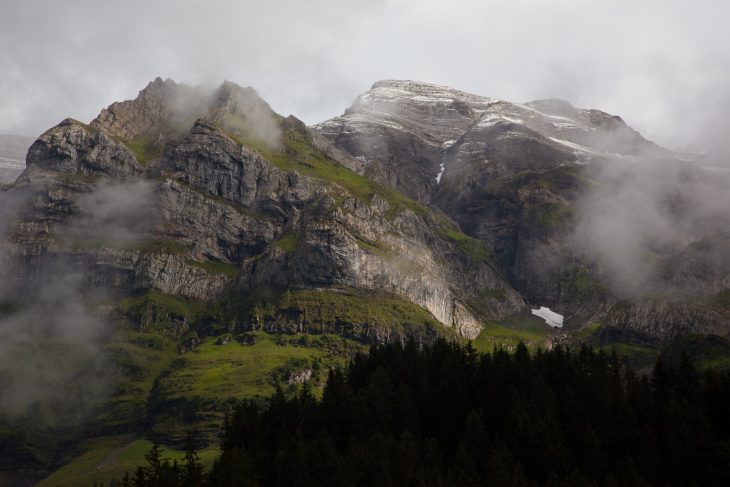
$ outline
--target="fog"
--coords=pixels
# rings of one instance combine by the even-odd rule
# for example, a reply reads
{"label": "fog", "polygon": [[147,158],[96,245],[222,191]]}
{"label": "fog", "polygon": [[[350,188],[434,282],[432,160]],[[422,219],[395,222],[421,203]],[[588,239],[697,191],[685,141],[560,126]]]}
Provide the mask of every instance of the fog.
{"label": "fog", "polygon": [[[103,349],[111,325],[103,311],[110,289],[102,285],[95,276],[81,272],[82,266],[75,265],[72,257],[36,256],[31,263],[25,263],[12,244],[18,215],[32,207],[33,195],[31,188],[20,186],[0,194],[0,325],[0,419],[13,419],[39,410],[44,421],[53,421],[57,417],[83,419],[93,405],[104,399],[116,382],[114,365],[109,363]],[[82,196],[74,205],[75,218],[68,223],[60,223],[57,229],[58,239],[73,239],[73,244],[97,247],[111,241],[119,245],[140,238],[145,220],[139,216],[148,215],[152,192],[150,187],[140,182],[114,185],[100,185],[96,190]]]}
{"label": "fog", "polygon": [[49,266],[43,276],[32,281],[26,290],[33,290],[18,301],[19,309],[4,313],[0,321],[0,383],[3,391],[0,397],[0,418],[14,418],[34,410],[49,411],[61,415],[83,416],[87,407],[103,398],[113,384],[109,379],[112,369],[107,367],[101,350],[105,330],[103,318],[88,308],[92,301],[83,286],[83,278],[65,266]]}
{"label": "fog", "polygon": [[595,2],[580,0],[465,0],[449,3],[427,0],[281,1],[200,0],[101,2],[89,0],[51,1],[4,0],[0,17],[0,72],[0,133],[38,134],[69,115],[87,122],[112,101],[133,98],[146,83],[158,76],[192,84],[219,84],[223,78],[256,88],[278,113],[295,115],[312,124],[342,113],[356,96],[380,78],[403,78],[444,84],[483,95],[517,101],[548,97],[561,97],[580,107],[595,108],[620,115],[647,137],[669,148],[714,149],[730,125],[725,108],[730,100],[730,47],[726,26],[730,5],[725,0],[662,0]]}
{"label": "fog", "polygon": [[[591,181],[577,206],[577,220],[573,236],[575,245],[604,271],[613,292],[622,297],[657,296],[667,292],[702,293],[693,282],[689,288],[671,278],[678,269],[666,268],[663,260],[679,254],[693,243],[719,241],[730,238],[730,175],[718,175],[680,162],[663,159],[638,158],[633,160],[615,160],[594,164],[591,170]],[[728,255],[713,255],[711,244],[702,258],[710,268],[725,265]],[[704,266],[698,269],[700,278],[710,278],[710,274]]]}
{"label": "fog", "polygon": [[153,186],[144,182],[129,182],[121,184],[103,184],[90,193],[81,195],[77,200],[78,213],[71,223],[58,230],[59,238],[70,240],[71,245],[99,246],[112,244],[123,247],[138,241],[142,238],[159,210],[152,205]]}

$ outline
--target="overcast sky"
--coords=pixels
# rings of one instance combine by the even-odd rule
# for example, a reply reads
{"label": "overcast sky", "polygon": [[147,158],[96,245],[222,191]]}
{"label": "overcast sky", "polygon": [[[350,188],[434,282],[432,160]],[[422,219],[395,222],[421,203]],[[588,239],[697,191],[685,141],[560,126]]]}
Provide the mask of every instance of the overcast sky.
{"label": "overcast sky", "polygon": [[0,13],[0,132],[36,135],[68,116],[88,121],[110,102],[131,98],[157,75],[192,84],[217,84],[225,79],[252,86],[282,115],[292,113],[311,124],[342,113],[357,95],[377,80],[387,78],[412,79],[443,84],[484,95],[517,101],[548,97],[561,97],[580,107],[599,108],[622,117],[649,138],[671,148],[728,138],[730,103],[730,3],[726,0],[375,0],[156,0],[103,1],[99,0],[1,0]]}

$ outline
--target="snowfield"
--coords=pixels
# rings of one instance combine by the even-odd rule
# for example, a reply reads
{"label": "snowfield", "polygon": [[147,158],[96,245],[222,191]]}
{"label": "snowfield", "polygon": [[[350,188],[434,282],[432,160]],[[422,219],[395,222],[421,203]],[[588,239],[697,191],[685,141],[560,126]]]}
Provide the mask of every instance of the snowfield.
{"label": "snowfield", "polygon": [[541,307],[538,309],[532,309],[531,313],[541,318],[550,326],[556,328],[563,328],[563,323],[564,317],[560,314],[553,311],[546,307]]}

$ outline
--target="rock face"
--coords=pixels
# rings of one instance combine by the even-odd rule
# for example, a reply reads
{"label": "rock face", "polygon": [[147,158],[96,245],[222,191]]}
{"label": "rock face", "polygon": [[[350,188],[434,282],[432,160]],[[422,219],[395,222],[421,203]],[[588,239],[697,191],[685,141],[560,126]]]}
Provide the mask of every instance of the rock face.
{"label": "rock face", "polygon": [[91,124],[95,128],[102,129],[110,135],[115,137],[131,139],[145,135],[163,135],[187,130],[199,115],[207,110],[210,103],[211,94],[203,90],[176,83],[170,79],[164,80],[157,78],[141,91],[136,99],[115,103],[104,109]]}
{"label": "rock face", "polygon": [[[315,129],[334,144],[348,152],[362,162],[361,173],[423,202],[431,201],[438,192],[441,176],[451,171],[449,161],[458,153],[460,158],[500,159],[503,164],[510,161],[554,166],[559,162],[607,152],[630,155],[645,151],[662,150],[625,125],[621,119],[596,110],[580,110],[561,100],[540,100],[524,104],[516,104],[471,94],[446,87],[410,81],[385,80],[375,83],[370,90],[360,95],[344,115],[316,125]],[[513,172],[522,168],[518,165],[511,168]]]}
{"label": "rock face", "polygon": [[347,151],[363,164],[359,170],[368,177],[423,202],[429,201],[437,186],[436,179],[442,160],[442,149],[447,142],[456,140],[494,100],[443,87],[421,83],[388,80],[375,83],[369,91],[360,95],[344,115],[317,125],[315,129],[335,145]]}
{"label": "rock face", "polygon": [[[546,305],[565,314],[570,328],[600,322],[617,329],[629,329],[647,341],[661,342],[683,332],[728,334],[728,307],[714,305],[718,296],[727,291],[728,271],[725,233],[717,230],[730,228],[726,211],[709,210],[713,205],[697,200],[696,194],[724,194],[728,179],[698,183],[709,176],[686,163],[686,155],[674,154],[651,143],[617,117],[597,110],[578,110],[565,101],[552,99],[517,104],[464,93],[450,88],[416,82],[388,80],[375,83],[343,115],[314,126],[324,137],[362,162],[360,173],[444,211],[470,236],[486,243],[495,253],[494,259],[513,285],[533,307]],[[587,239],[580,229],[588,224],[594,237],[599,217],[607,220],[606,226],[622,220],[585,209],[594,193],[620,199],[622,184],[647,193],[656,219],[688,227],[679,238],[671,231],[648,233],[630,242],[612,243],[608,234],[596,241]],[[619,250],[629,245],[640,260],[652,259],[643,279],[617,285],[613,269]],[[643,234],[644,229],[618,225],[616,232]],[[686,214],[694,214],[703,224],[687,224]],[[591,251],[596,244],[604,253]],[[704,245],[714,250],[698,249]]]}
{"label": "rock face", "polygon": [[[20,282],[49,265],[64,266],[82,274],[89,285],[107,287],[128,296],[153,291],[195,300],[216,301],[230,295],[244,297],[261,288],[330,290],[336,292],[385,294],[419,305],[444,326],[467,338],[476,338],[486,319],[502,319],[524,309],[525,303],[492,262],[488,246],[464,235],[451,219],[347,169],[357,165],[353,158],[293,117],[283,119],[251,90],[227,82],[211,94],[159,79],[147,86],[135,100],[113,104],[88,126],[70,119],[44,133],[29,149],[28,166],[17,182],[0,194],[5,202],[17,201],[22,211],[13,214],[4,232],[6,251],[2,273]],[[302,315],[301,329],[326,331]],[[158,322],[158,311],[147,309],[143,323]],[[182,335],[191,324],[182,319],[172,333]],[[397,333],[372,335],[391,340],[405,338]],[[281,326],[276,318],[268,326]]]}
{"label": "rock face", "polygon": [[[25,170],[10,184],[0,186],[0,321],[4,339],[22,351],[7,355],[0,365],[15,370],[15,356],[27,357],[41,375],[34,382],[21,370],[17,384],[40,383],[75,399],[67,403],[41,395],[48,407],[36,408],[69,431],[37,436],[32,417],[10,436],[4,469],[15,472],[19,465],[41,465],[67,454],[70,429],[77,427],[101,436],[144,430],[150,437],[180,442],[179,432],[198,422],[214,442],[236,374],[220,386],[209,378],[208,347],[254,347],[273,338],[259,332],[319,334],[300,337],[334,363],[362,348],[362,344],[412,340],[421,345],[439,337],[475,339],[486,329],[478,343],[501,343],[489,331],[520,328],[530,307],[546,306],[565,316],[564,327],[541,342],[582,340],[593,329],[596,343],[626,342],[656,347],[686,333],[727,335],[730,330],[730,204],[728,175],[704,171],[699,162],[655,146],[614,116],[595,110],[580,110],[561,100],[509,103],[430,84],[391,80],[378,82],[339,117],[312,127],[276,113],[254,90],[226,82],[212,92],[156,78],[133,100],[112,104],[88,125],[69,119],[43,133],[28,149]],[[321,380],[319,360],[287,366],[289,385]],[[46,371],[78,354],[77,364],[46,377]],[[113,372],[123,377],[113,394],[105,388]],[[98,396],[101,414],[92,420],[88,414]],[[234,355],[225,370],[243,370]],[[303,352],[296,344],[281,357]],[[277,337],[276,346],[292,341]]]}
{"label": "rock face", "polygon": [[[133,100],[113,104],[88,125],[68,119],[43,134],[28,150],[26,171],[0,194],[7,216],[3,223],[3,277],[21,285],[50,265],[73,269],[91,286],[106,287],[127,296],[155,292],[201,301],[250,300],[262,289],[320,291],[361,301],[387,295],[419,306],[430,317],[464,337],[475,338],[487,320],[502,320],[533,306],[547,306],[566,315],[566,330],[599,321],[610,328],[660,342],[682,332],[726,333],[730,321],[725,298],[730,275],[728,219],[721,197],[715,207],[697,201],[696,195],[721,190],[728,181],[703,171],[643,138],[617,117],[595,110],[582,110],[555,99],[516,104],[423,83],[390,80],[377,83],[340,116],[309,129],[293,116],[285,118],[273,112],[254,90],[226,82],[213,92],[156,79]],[[639,228],[617,233],[639,232],[633,251],[650,258],[642,279],[617,281],[611,255],[592,252],[593,247],[623,250],[624,241],[610,247],[612,237],[581,233],[581,227],[596,223],[596,215],[586,213],[587,199],[594,193],[619,194],[637,173],[653,177],[660,172],[667,175],[656,216],[688,227],[664,240]],[[411,332],[362,331],[373,323],[339,323],[291,305],[275,313],[227,317],[240,328],[351,333],[371,341],[402,339]],[[148,323],[158,323],[164,311],[153,306],[142,313]],[[195,324],[187,316],[172,327],[177,336]]]}
{"label": "rock face", "polygon": [[131,151],[123,144],[112,139],[105,133],[85,125],[72,119],[66,119],[35,141],[28,151],[27,164],[30,169],[28,176],[35,171],[56,171],[71,176],[106,177],[123,180],[132,176],[141,176],[142,170]]}

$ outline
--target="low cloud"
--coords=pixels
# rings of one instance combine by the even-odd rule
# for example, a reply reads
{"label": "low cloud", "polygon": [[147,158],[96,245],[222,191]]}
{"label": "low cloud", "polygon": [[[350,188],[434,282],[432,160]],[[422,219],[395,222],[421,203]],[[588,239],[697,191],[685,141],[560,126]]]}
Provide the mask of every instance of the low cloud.
{"label": "low cloud", "polygon": [[[104,344],[111,332],[110,324],[102,312],[108,289],[97,286],[86,268],[73,262],[73,255],[38,254],[27,259],[22,255],[34,246],[13,243],[30,227],[24,223],[35,197],[19,187],[0,192],[0,251],[4,258],[0,267],[0,386],[0,419],[21,418],[36,411],[50,411],[50,418],[71,417],[82,419],[92,406],[106,397],[114,383],[114,369],[103,353]],[[75,216],[59,226],[55,234],[64,245],[70,237],[92,249],[99,242],[122,244],[141,238],[153,191],[148,185],[140,183],[126,183],[119,185],[102,185],[92,192],[80,196],[76,202]]]}
{"label": "low cloud", "polygon": [[110,386],[108,379],[110,370],[100,351],[107,330],[104,319],[89,309],[93,302],[85,288],[82,276],[62,267],[57,267],[54,272],[47,268],[43,275],[28,282],[23,296],[5,302],[6,309],[0,321],[0,384],[4,393],[0,396],[0,410],[4,416],[20,417],[38,408],[64,414],[82,415],[88,405],[104,397]]}
{"label": "low cloud", "polygon": [[[149,183],[141,181],[121,184],[103,184],[90,193],[81,195],[77,202],[79,213],[70,223],[60,230],[63,236],[72,239],[77,243],[93,245],[100,243],[123,245],[137,241],[143,236],[153,222],[153,215],[159,211],[153,204],[153,186]],[[89,240],[84,243],[83,239]]]}
{"label": "low cloud", "polygon": [[224,79],[255,87],[279,114],[293,114],[312,125],[340,113],[377,79],[412,79],[443,84],[479,94],[518,102],[547,97],[561,97],[580,107],[601,109],[620,116],[651,139],[672,149],[687,146],[704,152],[730,127],[726,108],[730,90],[730,52],[725,23],[730,14],[730,4],[724,0],[663,0],[592,2],[581,0],[464,0],[453,6],[433,0],[311,1],[276,0],[264,3],[218,0],[211,9],[197,0],[104,2],[78,0],[74,2],[7,0],[0,18],[0,43],[4,46],[0,64],[0,133],[38,134],[68,116],[87,121],[112,102],[135,97],[137,91],[158,75],[191,84],[217,85]]}
{"label": "low cloud", "polygon": [[703,170],[684,162],[639,159],[641,160],[613,160],[596,164],[591,175],[592,183],[578,205],[577,218],[574,239],[579,249],[592,260],[597,261],[617,294],[626,296],[662,292],[668,284],[657,275],[661,259],[681,251],[693,243],[708,238],[730,238],[730,193],[726,190],[730,184],[728,177]]}

